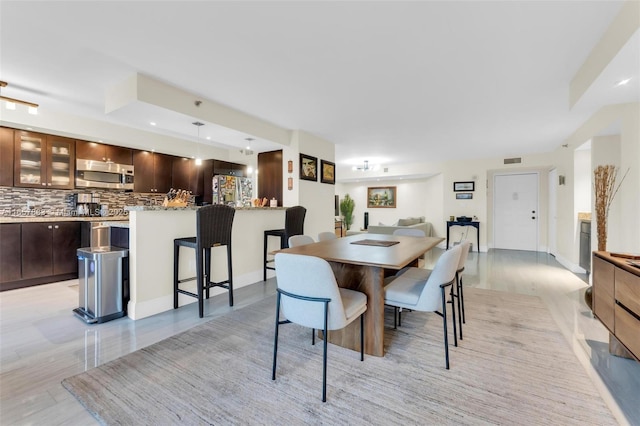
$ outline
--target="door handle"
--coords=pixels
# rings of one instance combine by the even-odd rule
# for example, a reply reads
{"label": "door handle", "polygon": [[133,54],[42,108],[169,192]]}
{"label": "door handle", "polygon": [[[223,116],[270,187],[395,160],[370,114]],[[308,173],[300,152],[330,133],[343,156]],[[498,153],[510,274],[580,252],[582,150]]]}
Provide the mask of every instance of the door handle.
{"label": "door handle", "polygon": [[530,218],[535,220],[536,218],[537,217],[533,216]]}

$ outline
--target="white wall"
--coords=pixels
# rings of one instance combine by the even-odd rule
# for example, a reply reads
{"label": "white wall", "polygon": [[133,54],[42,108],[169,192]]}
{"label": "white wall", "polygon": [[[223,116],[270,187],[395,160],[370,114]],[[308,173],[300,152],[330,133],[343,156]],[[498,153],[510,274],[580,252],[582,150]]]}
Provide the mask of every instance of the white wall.
{"label": "white wall", "polygon": [[592,206],[592,195],[593,189],[592,182],[591,149],[579,149],[574,151],[574,178],[575,182],[574,189],[574,207],[576,212],[591,212]]}
{"label": "white wall", "polygon": [[[298,152],[318,158],[318,180],[314,182],[305,180],[294,179],[294,192],[297,188],[299,205],[304,206],[307,210],[305,218],[304,233],[317,239],[318,233],[325,231],[334,232],[334,203],[335,185],[320,182],[321,164],[322,159],[335,163],[335,145],[318,137],[302,131],[293,131],[291,148],[298,147]],[[294,167],[294,176],[298,176],[298,168]],[[285,170],[287,158],[283,158]],[[283,175],[289,177],[288,172]],[[285,180],[285,189],[286,193],[286,177]]]}
{"label": "white wall", "polygon": [[[621,143],[619,134],[614,136],[602,136],[593,138],[591,154],[593,157],[593,164],[590,170],[593,177],[593,172],[598,166],[613,165],[620,168]],[[622,239],[621,233],[624,232],[624,228],[616,225],[621,219],[621,202],[617,193],[611,205],[607,222],[614,225],[607,225],[607,248],[620,247]],[[593,206],[590,206],[593,212],[592,219],[592,230],[593,232],[592,239],[597,250],[597,236],[598,230],[597,217],[595,213],[595,188],[592,186],[591,192],[593,192]],[[619,184],[624,172],[618,169],[619,176],[616,185]],[[595,182],[592,176],[590,182]]]}

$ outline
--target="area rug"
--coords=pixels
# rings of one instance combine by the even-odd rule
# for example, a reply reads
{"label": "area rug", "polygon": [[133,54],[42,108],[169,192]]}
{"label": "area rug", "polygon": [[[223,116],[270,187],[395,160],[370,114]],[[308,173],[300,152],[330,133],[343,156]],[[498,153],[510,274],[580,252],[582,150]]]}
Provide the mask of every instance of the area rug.
{"label": "area rug", "polygon": [[291,324],[280,327],[277,379],[271,380],[275,301],[272,297],[65,380],[63,384],[100,423],[107,424],[153,425],[302,424],[383,425],[400,424],[497,424],[608,425],[616,421],[575,357],[539,297],[468,288],[465,293],[467,323],[464,328],[464,340],[450,350],[451,370],[444,368],[441,318],[431,313],[410,312],[403,315],[402,327],[394,331],[390,314],[385,331],[386,356],[381,357],[366,356],[362,363],[357,352],[329,344],[327,403],[321,403],[322,369],[322,344],[311,345],[310,330]]}

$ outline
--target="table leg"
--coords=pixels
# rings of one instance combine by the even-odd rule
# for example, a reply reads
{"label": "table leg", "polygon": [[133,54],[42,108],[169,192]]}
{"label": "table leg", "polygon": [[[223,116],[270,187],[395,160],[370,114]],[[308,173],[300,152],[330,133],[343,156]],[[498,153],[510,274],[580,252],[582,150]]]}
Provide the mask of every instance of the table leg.
{"label": "table leg", "polygon": [[[384,269],[379,267],[345,264],[333,262],[329,262],[335,275],[339,286],[365,293],[367,297],[367,310],[364,315],[365,354],[384,357]],[[355,351],[360,351],[360,321],[354,321],[348,326],[341,330],[330,331],[328,341],[334,344],[351,349]]]}
{"label": "table leg", "polygon": [[449,236],[450,224],[447,224],[446,239],[446,250],[450,249],[449,248]]}

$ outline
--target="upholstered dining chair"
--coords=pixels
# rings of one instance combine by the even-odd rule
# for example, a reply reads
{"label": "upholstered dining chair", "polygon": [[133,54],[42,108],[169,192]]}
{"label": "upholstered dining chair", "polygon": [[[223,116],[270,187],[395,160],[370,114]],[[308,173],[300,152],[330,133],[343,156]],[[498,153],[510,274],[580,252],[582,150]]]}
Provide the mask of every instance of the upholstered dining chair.
{"label": "upholstered dining chair", "polygon": [[[443,253],[426,280],[412,278],[404,274],[396,278],[389,284],[385,286],[385,304],[394,307],[394,324],[398,308],[407,308],[415,311],[434,312],[442,317],[443,321],[446,370],[449,369],[449,358],[447,324],[447,308],[446,288],[453,285],[456,277],[456,273],[462,249],[459,245]],[[451,302],[454,339],[456,338],[455,304]],[[457,338],[455,341],[457,346]]]}
{"label": "upholstered dining chair", "polygon": [[334,232],[330,232],[326,231],[328,232],[320,232],[318,235],[318,241],[323,241],[336,239],[338,238],[335,234]]}
{"label": "upholstered dining chair", "polygon": [[[272,379],[275,380],[278,342],[279,324],[294,323],[305,327],[312,328],[312,345],[315,345],[315,335],[316,329],[322,329],[324,342],[323,355],[323,378],[322,401],[326,402],[327,334],[329,330],[341,329],[360,317],[360,360],[364,361],[364,331],[363,314],[367,308],[367,297],[364,293],[338,287],[334,274],[328,262],[317,257],[283,253],[277,253],[275,257],[277,292]],[[280,319],[281,311],[284,319]]]}
{"label": "upholstered dining chair", "polygon": [[426,235],[424,231],[420,229],[406,228],[407,229],[401,228],[393,231],[393,235],[407,236],[416,237],[426,237]]}
{"label": "upholstered dining chair", "polygon": [[315,242],[312,237],[311,237],[307,235],[297,235],[289,237],[288,244],[289,247],[295,247],[314,243]]}

